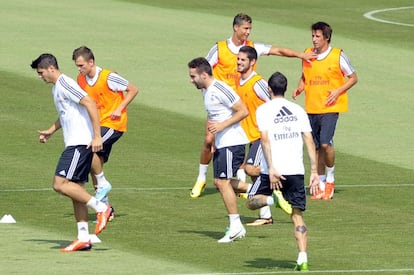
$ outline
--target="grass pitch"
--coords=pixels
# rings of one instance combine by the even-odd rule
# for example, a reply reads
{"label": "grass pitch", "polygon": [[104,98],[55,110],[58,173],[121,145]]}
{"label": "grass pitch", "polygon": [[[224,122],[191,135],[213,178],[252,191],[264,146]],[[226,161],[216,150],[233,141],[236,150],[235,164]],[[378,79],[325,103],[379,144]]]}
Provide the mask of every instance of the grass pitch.
{"label": "grass pitch", "polygon": [[[341,117],[336,134],[337,158],[336,176],[337,192],[332,202],[308,202],[305,220],[309,228],[309,260],[313,273],[331,274],[405,274],[414,273],[411,231],[414,223],[412,206],[414,153],[412,148],[413,86],[410,60],[414,60],[412,32],[414,28],[371,21],[361,16],[367,11],[412,5],[410,1],[394,1],[391,7],[388,1],[382,0],[369,3],[354,0],[343,3],[316,1],[305,3],[301,1],[211,1],[207,2],[154,0],[149,1],[38,1],[16,0],[1,4],[0,19],[3,29],[0,71],[2,88],[0,149],[0,215],[12,214],[17,224],[0,224],[0,241],[3,252],[0,258],[0,272],[6,274],[289,274],[296,259],[296,249],[289,218],[278,209],[273,209],[275,225],[248,229],[247,238],[228,245],[220,245],[215,241],[221,237],[228,222],[220,196],[212,186],[211,175],[204,196],[192,200],[189,195],[198,167],[199,150],[202,145],[205,115],[200,94],[188,81],[186,62],[196,56],[204,56],[215,41],[230,37],[232,17],[242,10],[253,16],[253,40],[301,50],[311,45],[309,25],[318,20],[325,20],[334,27],[332,46],[342,47],[349,56],[361,80],[351,91],[351,111]],[[94,49],[98,65],[116,70],[138,86],[141,92],[129,109],[130,117],[129,130],[115,147],[104,173],[114,184],[110,199],[116,210],[116,218],[100,236],[102,243],[96,244],[91,252],[64,254],[57,250],[75,238],[76,228],[69,200],[51,191],[51,181],[56,163],[63,146],[60,132],[46,144],[38,143],[36,130],[48,127],[57,117],[50,94],[50,87],[37,79],[28,64],[42,52],[50,52],[56,55],[63,72],[75,78],[76,69],[71,60],[72,49],[84,44]],[[295,86],[300,73],[300,60],[265,56],[259,60],[259,72],[266,78],[277,69],[288,75],[291,91]],[[380,18],[410,24],[414,9],[377,14]],[[246,209],[241,199],[239,205],[243,223],[256,219],[257,212]]]}

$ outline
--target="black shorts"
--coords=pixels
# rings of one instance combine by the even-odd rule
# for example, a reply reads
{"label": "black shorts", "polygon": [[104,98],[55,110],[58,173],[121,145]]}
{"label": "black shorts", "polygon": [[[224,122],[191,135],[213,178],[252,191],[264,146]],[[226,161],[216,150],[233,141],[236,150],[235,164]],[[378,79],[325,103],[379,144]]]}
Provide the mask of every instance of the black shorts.
{"label": "black shorts", "polygon": [[86,145],[80,145],[78,146],[70,146],[65,149],[61,156],[59,160],[55,171],[55,175],[61,177],[65,178],[73,182],[82,183],[86,183],[88,180],[88,175],[90,171],[91,167],[92,160],[93,154],[90,146],[87,150]]}
{"label": "black shorts", "polygon": [[226,147],[218,149],[214,152],[213,160],[214,178],[227,179],[233,178],[236,175],[237,171],[243,163],[245,155],[245,145],[237,145],[235,146]]}
{"label": "black shorts", "polygon": [[333,145],[333,139],[336,127],[337,122],[339,117],[339,113],[327,113],[325,114],[308,114],[309,120],[311,125],[313,138],[316,148],[320,148],[321,144],[326,144]]}
{"label": "black shorts", "polygon": [[[267,175],[261,174],[255,181],[249,191],[248,196],[250,198],[254,196],[255,195],[262,195],[271,196],[273,191],[273,190],[270,189],[269,178]],[[262,176],[267,176],[267,180],[262,181]]]}
{"label": "black shorts", "polygon": [[[292,206],[292,208],[297,208],[303,211],[307,210],[306,209],[306,190],[304,184],[304,175],[287,175],[289,176],[282,175],[287,179],[281,181],[283,188],[280,189],[284,197]],[[261,174],[260,177],[260,187],[264,195],[269,195],[268,193],[270,189],[270,185],[269,176],[266,174]],[[250,191],[249,194],[250,197]]]}
{"label": "black shorts", "polygon": [[101,126],[101,133],[103,144],[103,148],[101,151],[97,152],[97,155],[103,158],[104,162],[108,161],[112,146],[123,134],[123,132],[118,131],[111,128]]}
{"label": "black shorts", "polygon": [[247,165],[260,166],[261,161],[263,154],[261,143],[260,139],[259,139],[250,144],[249,151],[247,155],[246,162]]}

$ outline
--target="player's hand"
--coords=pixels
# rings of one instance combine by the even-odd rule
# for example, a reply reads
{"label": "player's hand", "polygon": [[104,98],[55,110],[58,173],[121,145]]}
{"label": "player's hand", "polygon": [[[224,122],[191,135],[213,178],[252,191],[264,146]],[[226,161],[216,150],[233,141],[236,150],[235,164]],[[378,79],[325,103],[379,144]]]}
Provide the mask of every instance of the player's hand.
{"label": "player's hand", "polygon": [[223,130],[220,123],[216,122],[208,121],[207,124],[207,128],[210,133],[214,134],[214,135]]}
{"label": "player's hand", "polygon": [[120,120],[122,112],[122,111],[115,110],[115,111],[111,113],[110,118],[113,120]]}
{"label": "player's hand", "polygon": [[326,100],[326,106],[330,106],[335,104],[340,94],[341,93],[337,90],[332,90],[327,92],[329,92],[329,94]]}
{"label": "player's hand", "polygon": [[317,194],[318,190],[319,190],[319,186],[320,182],[318,173],[316,172],[312,172],[314,173],[311,173],[309,184],[309,190],[311,195]]}
{"label": "player's hand", "polygon": [[300,95],[302,93],[303,89],[298,88],[294,90],[292,94],[292,98],[295,100],[296,100],[296,97]]}
{"label": "player's hand", "polygon": [[92,147],[92,152],[98,152],[102,150],[103,148],[102,138],[99,136],[100,137],[95,137],[93,138],[91,143],[86,147],[88,148]]}
{"label": "player's hand", "polygon": [[303,60],[310,63],[318,57],[318,56],[319,55],[314,52],[307,52],[306,54],[305,52],[302,58],[302,60]]}
{"label": "player's hand", "polygon": [[51,137],[52,133],[48,132],[50,131],[44,130],[38,130],[39,138],[39,142],[44,143],[46,143],[49,138]]}
{"label": "player's hand", "polygon": [[277,169],[271,168],[270,167],[269,172],[270,188],[273,190],[279,190],[284,187],[283,186],[281,180],[286,180],[286,178],[284,177],[275,170]]}

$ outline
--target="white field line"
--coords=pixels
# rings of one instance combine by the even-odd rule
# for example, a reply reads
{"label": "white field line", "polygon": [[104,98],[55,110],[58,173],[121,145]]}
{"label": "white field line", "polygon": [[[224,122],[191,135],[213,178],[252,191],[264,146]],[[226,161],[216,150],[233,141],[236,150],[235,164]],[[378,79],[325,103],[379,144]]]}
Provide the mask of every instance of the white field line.
{"label": "white field line", "polygon": [[[129,191],[127,190],[142,191],[160,191],[183,190],[190,190],[192,186],[188,186],[186,187],[113,187],[113,190],[122,190]],[[342,185],[339,184],[335,187],[339,189],[344,188],[364,188],[393,187],[391,188],[400,187],[414,187],[414,183],[403,183],[399,184],[364,184],[356,185],[358,184],[352,185]],[[24,188],[20,189],[0,189],[0,192],[36,192],[53,191],[53,188]]]}
{"label": "white field line", "polygon": [[[414,272],[414,268],[409,268],[405,269],[382,269],[360,270],[317,270],[306,272],[309,273],[318,273],[316,274],[325,273],[330,273],[328,274],[335,273],[343,274],[358,273],[358,274],[365,273],[390,273],[394,274],[397,273],[401,273]],[[264,272],[249,272],[237,273],[239,272],[231,273],[204,273],[184,274],[175,274],[178,275],[254,275],[277,274],[298,274],[298,272],[296,271],[268,271]]]}
{"label": "white field line", "polygon": [[376,10],[371,11],[364,14],[363,16],[367,18],[368,19],[383,23],[398,25],[403,26],[414,27],[414,24],[410,24],[397,22],[393,21],[380,19],[373,16],[375,14],[380,13],[393,11],[400,10],[409,9],[413,9],[414,7],[414,6],[409,6],[407,7],[389,8],[386,9]]}

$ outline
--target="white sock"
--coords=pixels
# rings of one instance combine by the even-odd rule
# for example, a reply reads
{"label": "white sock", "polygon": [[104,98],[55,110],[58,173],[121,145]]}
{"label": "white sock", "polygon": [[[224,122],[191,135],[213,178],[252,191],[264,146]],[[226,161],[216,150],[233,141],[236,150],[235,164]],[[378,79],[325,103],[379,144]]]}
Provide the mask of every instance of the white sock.
{"label": "white sock", "polygon": [[86,242],[90,240],[89,234],[88,223],[89,222],[79,222],[77,223],[78,233],[78,240],[82,242]]}
{"label": "white sock", "polygon": [[229,214],[230,228],[239,228],[243,226],[241,222],[239,214]]}
{"label": "white sock", "polygon": [[275,201],[274,203],[274,199],[273,196],[267,196],[267,205],[269,206],[274,205]]}
{"label": "white sock", "polygon": [[319,185],[319,189],[323,191],[325,190],[326,176],[327,175],[319,175],[320,184]]}
{"label": "white sock", "polygon": [[303,262],[307,262],[308,261],[307,256],[307,252],[299,252],[297,262],[299,265],[303,263]]}
{"label": "white sock", "polygon": [[322,174],[324,175],[319,175],[319,180],[322,182],[326,182],[326,175]]}
{"label": "white sock", "polygon": [[238,169],[237,172],[237,179],[242,180],[240,181],[246,182],[246,174],[244,169]]}
{"label": "white sock", "polygon": [[259,213],[259,217],[264,219],[268,219],[272,217],[271,213],[270,206],[266,205],[268,206],[265,206],[261,208],[260,207]]}
{"label": "white sock", "polygon": [[95,175],[95,176],[97,180],[98,187],[108,187],[106,186],[110,185],[109,180],[108,182],[104,175],[104,172],[100,172],[102,173]]}
{"label": "white sock", "polygon": [[333,183],[334,181],[334,170],[335,166],[331,166],[333,167],[326,167],[327,174],[326,181],[326,182]]}
{"label": "white sock", "polygon": [[96,198],[92,196],[90,200],[87,202],[87,206],[88,206],[95,210],[95,212],[103,212],[107,209],[107,205],[106,204],[102,202],[97,200]]}
{"label": "white sock", "polygon": [[197,180],[198,181],[200,181],[205,182],[206,180],[206,175],[208,170],[208,166],[210,165],[206,164],[199,164],[199,174]]}

